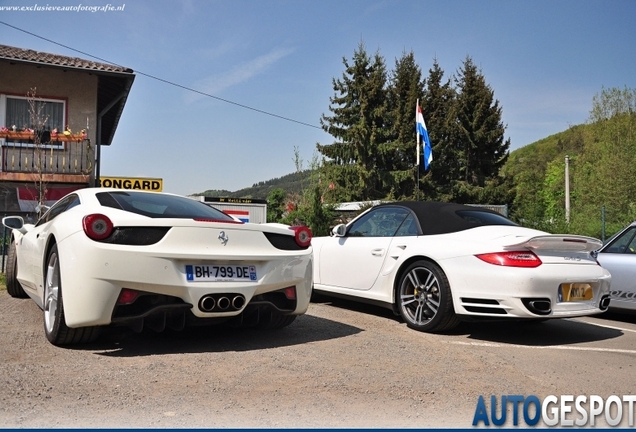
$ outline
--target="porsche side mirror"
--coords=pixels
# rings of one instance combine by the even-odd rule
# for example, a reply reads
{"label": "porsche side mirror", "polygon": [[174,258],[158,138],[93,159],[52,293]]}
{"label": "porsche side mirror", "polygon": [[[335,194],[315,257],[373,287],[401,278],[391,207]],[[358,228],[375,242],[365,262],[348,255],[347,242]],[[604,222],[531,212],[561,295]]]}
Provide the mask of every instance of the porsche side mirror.
{"label": "porsche side mirror", "polygon": [[10,229],[14,229],[17,230],[22,233],[26,233],[26,229],[24,229],[24,220],[22,217],[18,216],[7,216],[9,217],[4,217],[2,220],[2,224],[6,227]]}
{"label": "porsche side mirror", "polygon": [[339,237],[343,237],[346,233],[346,225],[344,224],[339,224],[332,229],[332,236]]}

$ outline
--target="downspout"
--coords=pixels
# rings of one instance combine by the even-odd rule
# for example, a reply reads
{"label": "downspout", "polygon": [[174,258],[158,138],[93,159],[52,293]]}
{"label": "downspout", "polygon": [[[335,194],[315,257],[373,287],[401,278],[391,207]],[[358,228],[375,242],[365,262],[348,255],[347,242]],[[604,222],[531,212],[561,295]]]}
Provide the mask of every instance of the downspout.
{"label": "downspout", "polygon": [[118,102],[127,95],[127,91],[123,91],[114,99],[99,113],[97,117],[96,144],[96,164],[94,184],[95,188],[100,186],[100,180],[101,152],[101,141],[102,119],[105,114]]}

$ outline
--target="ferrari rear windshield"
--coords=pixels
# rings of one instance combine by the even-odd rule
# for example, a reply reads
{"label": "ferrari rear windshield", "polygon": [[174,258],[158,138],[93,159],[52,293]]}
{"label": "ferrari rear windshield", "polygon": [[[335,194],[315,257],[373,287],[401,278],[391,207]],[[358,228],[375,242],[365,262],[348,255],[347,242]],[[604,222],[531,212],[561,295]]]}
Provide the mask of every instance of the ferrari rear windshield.
{"label": "ferrari rear windshield", "polygon": [[149,217],[154,218],[169,218],[192,219],[198,218],[225,221],[235,221],[232,217],[215,208],[189,198],[173,195],[132,191],[111,191],[109,192],[100,192],[95,195],[102,206],[114,208]]}

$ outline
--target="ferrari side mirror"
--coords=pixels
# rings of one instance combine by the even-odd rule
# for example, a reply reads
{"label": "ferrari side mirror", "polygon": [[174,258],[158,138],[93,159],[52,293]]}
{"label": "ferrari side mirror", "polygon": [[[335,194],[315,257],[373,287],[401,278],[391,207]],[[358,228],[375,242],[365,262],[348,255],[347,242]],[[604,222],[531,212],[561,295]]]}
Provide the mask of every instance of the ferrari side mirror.
{"label": "ferrari side mirror", "polygon": [[10,229],[14,229],[20,231],[21,233],[25,233],[26,231],[24,228],[24,220],[22,217],[18,216],[7,216],[9,217],[4,217],[2,220],[2,224],[6,227]]}

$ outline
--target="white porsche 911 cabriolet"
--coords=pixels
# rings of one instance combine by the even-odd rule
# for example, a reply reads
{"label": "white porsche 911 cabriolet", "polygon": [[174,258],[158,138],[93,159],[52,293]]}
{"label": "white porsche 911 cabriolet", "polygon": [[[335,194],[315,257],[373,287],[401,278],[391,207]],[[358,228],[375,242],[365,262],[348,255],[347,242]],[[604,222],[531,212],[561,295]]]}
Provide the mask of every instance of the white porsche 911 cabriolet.
{"label": "white porsche 911 cabriolet", "polygon": [[462,319],[545,319],[581,316],[600,313],[608,308],[611,276],[596,260],[592,254],[602,243],[594,238],[572,235],[555,235],[519,226],[498,213],[479,207],[437,202],[397,202],[376,205],[345,225],[338,225],[333,229],[331,237],[315,237],[312,241],[314,252],[314,289],[316,293],[373,303],[392,308],[412,329],[434,332],[452,329]]}
{"label": "white porsche 911 cabriolet", "polygon": [[57,345],[89,342],[95,339],[102,325],[126,325],[140,332],[145,327],[160,331],[166,328],[181,329],[188,324],[228,322],[239,325],[275,328],[286,326],[307,310],[312,290],[312,262],[311,231],[306,227],[290,227],[277,224],[250,224],[239,221],[214,208],[186,197],[162,193],[98,188],[87,188],[73,192],[58,201],[34,224],[28,224],[19,216],[4,217],[3,224],[12,230],[6,265],[7,291],[12,297],[30,297],[43,309],[45,334],[50,342]]}

